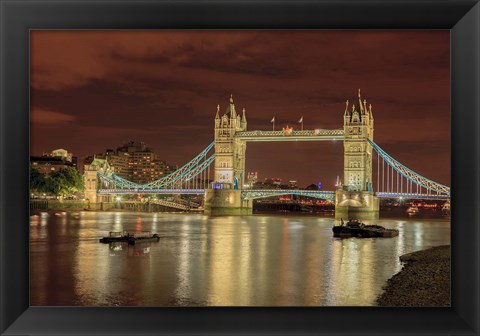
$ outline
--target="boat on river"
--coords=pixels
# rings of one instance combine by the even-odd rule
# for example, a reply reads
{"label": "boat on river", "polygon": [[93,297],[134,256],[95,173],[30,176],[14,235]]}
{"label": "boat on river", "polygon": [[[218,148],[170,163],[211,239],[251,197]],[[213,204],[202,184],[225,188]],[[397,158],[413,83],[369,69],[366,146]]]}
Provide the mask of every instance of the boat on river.
{"label": "boat on river", "polygon": [[450,201],[447,201],[442,207],[442,213],[446,215],[450,215]]}
{"label": "boat on river", "polygon": [[150,242],[159,241],[160,237],[157,233],[153,234],[149,231],[135,232],[133,233],[126,231],[121,232],[111,231],[107,237],[104,237],[99,240],[100,243],[115,243],[122,242],[127,243],[130,245],[134,245],[137,243]]}
{"label": "boat on river", "polygon": [[410,215],[414,215],[418,213],[419,211],[418,207],[416,206],[412,206],[407,209],[407,213]]}
{"label": "boat on river", "polygon": [[344,225],[342,219],[342,225],[332,227],[333,235],[334,237],[345,238],[353,237],[362,238],[384,238],[395,237],[399,235],[399,231],[395,229],[386,229],[385,227],[377,225],[367,225],[357,220],[351,220]]}

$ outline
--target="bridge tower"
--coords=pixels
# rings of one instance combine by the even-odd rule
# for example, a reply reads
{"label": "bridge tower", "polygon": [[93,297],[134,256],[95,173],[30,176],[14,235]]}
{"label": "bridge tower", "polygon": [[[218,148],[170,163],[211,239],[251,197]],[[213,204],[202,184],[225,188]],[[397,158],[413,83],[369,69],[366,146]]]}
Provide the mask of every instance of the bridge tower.
{"label": "bridge tower", "polygon": [[336,192],[335,210],[336,218],[350,218],[371,219],[378,218],[379,206],[379,202],[378,198],[374,196],[372,181],[372,148],[367,139],[373,140],[374,128],[374,121],[371,103],[368,107],[365,99],[362,102],[360,88],[358,91],[358,105],[352,104],[351,109],[347,99],[344,115],[344,178],[343,185],[339,186]]}
{"label": "bridge tower", "polygon": [[92,162],[84,166],[84,175],[85,197],[89,202],[89,207],[92,209],[103,209],[104,203],[113,203],[115,195],[98,195],[98,192],[100,181],[98,177],[98,173],[101,173],[105,175],[110,175],[114,171],[106,159],[94,158]]}
{"label": "bridge tower", "polygon": [[218,104],[215,119],[214,137],[215,141],[215,168],[214,181],[209,189],[206,190],[205,207],[205,212],[209,214],[227,214],[231,215],[252,214],[252,201],[241,201],[241,194],[245,178],[245,164],[246,142],[236,137],[236,133],[247,130],[247,122],[244,108],[241,115],[237,114],[232,96],[230,96],[229,103],[225,112],[220,118],[220,107]]}

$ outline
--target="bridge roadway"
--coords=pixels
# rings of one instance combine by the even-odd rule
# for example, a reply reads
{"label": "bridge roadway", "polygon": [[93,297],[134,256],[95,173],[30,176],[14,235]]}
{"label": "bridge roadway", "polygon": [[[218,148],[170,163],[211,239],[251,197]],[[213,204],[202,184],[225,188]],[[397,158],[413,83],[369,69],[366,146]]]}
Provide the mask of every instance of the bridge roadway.
{"label": "bridge roadway", "polygon": [[190,194],[205,195],[205,189],[160,189],[140,188],[135,189],[100,189],[96,192],[101,195],[128,194]]}
{"label": "bridge roadway", "polygon": [[411,199],[442,200],[446,200],[450,199],[450,196],[445,194],[432,194],[410,193],[404,193],[382,192],[376,192],[375,195],[380,198],[396,198]]}
{"label": "bridge roadway", "polygon": [[[288,195],[286,194],[304,196],[334,201],[335,199],[335,191],[309,190],[287,189],[246,189],[242,191],[242,198],[246,200],[251,199],[259,199],[273,196]],[[205,194],[205,189],[99,189],[97,193],[101,195],[130,194],[180,194],[203,195]],[[442,194],[401,193],[386,192],[378,192],[374,195],[380,198],[392,198],[415,199],[448,200],[450,195]]]}
{"label": "bridge roadway", "polygon": [[[335,195],[335,191],[305,190],[279,189],[246,189],[242,191],[242,198],[245,200],[262,198],[289,194],[306,196],[334,201]],[[129,194],[180,194],[201,195],[205,195],[205,189],[144,189],[138,188],[140,189],[99,189],[97,194],[104,195]]]}

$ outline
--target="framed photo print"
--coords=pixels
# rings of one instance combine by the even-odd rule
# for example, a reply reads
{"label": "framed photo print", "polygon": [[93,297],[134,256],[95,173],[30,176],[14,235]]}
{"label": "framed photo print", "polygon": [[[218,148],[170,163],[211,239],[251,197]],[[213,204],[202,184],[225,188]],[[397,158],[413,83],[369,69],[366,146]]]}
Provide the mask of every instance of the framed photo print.
{"label": "framed photo print", "polygon": [[480,6],[477,1],[382,2],[274,1],[247,2],[15,1],[1,1],[1,240],[1,334],[339,334],[478,334],[478,166]]}

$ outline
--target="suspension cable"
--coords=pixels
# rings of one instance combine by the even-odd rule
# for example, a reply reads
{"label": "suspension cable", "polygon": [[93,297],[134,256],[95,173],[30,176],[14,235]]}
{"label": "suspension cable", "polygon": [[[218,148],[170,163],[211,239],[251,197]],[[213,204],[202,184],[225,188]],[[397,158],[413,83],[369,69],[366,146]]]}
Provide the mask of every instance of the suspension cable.
{"label": "suspension cable", "polygon": [[379,159],[380,159],[378,152],[377,155],[377,191],[379,191],[380,184],[379,181],[380,177],[379,168],[380,163]]}

